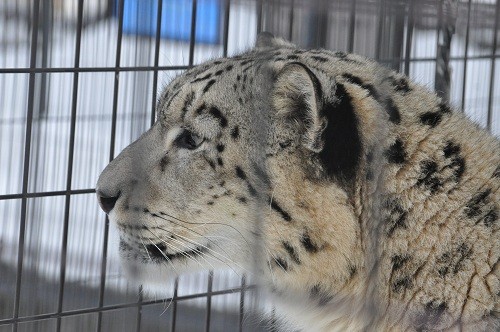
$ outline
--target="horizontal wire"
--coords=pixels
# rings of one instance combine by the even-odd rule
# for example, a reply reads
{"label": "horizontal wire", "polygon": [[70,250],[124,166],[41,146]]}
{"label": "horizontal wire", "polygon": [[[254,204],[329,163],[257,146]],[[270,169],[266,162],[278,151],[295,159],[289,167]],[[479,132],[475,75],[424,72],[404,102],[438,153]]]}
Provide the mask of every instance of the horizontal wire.
{"label": "horizontal wire", "polygon": [[20,193],[16,194],[12,194],[0,195],[0,200],[7,200],[27,198],[47,197],[54,196],[61,196],[79,194],[84,194],[95,193],[95,189],[79,189],[75,190],[67,190],[55,191],[37,192],[33,192],[24,194]]}
{"label": "horizontal wire", "polygon": [[98,72],[117,72],[115,71],[124,72],[156,71],[184,70],[191,68],[193,66],[183,65],[179,65],[177,66],[136,66],[114,67],[82,67],[78,68],[72,67],[62,67],[40,68],[41,67],[31,68],[26,67],[24,68],[0,68],[0,74],[39,73],[65,73]]}
{"label": "horizontal wire", "polygon": [[172,301],[176,302],[211,296],[230,294],[245,291],[249,291],[255,289],[256,285],[250,285],[216,291],[206,292],[181,296],[140,302],[125,303],[106,306],[81,309],[66,311],[58,313],[52,313],[28,316],[24,316],[16,318],[2,319],[0,321],[0,326],[15,323],[30,322],[49,319],[59,318],[78,315],[96,313],[121,309],[136,307],[140,305],[145,306],[163,303]]}

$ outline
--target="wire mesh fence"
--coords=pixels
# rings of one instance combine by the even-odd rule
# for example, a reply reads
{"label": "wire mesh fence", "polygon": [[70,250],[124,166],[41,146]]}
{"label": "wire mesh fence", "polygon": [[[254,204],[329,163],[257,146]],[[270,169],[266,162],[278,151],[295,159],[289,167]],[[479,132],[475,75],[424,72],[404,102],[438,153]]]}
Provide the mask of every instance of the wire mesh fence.
{"label": "wire mesh fence", "polygon": [[156,100],[164,84],[182,71],[211,58],[236,54],[252,46],[259,31],[269,31],[307,48],[321,47],[366,55],[428,86],[496,135],[500,134],[497,39],[500,7],[497,1],[397,1],[393,0],[315,1],[151,0],[145,1],[113,0],[33,1],[4,0],[0,6],[0,131],[0,215],[0,331],[124,331],[265,330],[273,327],[250,314],[255,307],[252,282],[225,270],[183,277],[165,284],[165,294],[147,295],[125,280],[119,267],[116,235],[95,202],[94,186],[100,171],[126,146],[151,126],[155,119]]}

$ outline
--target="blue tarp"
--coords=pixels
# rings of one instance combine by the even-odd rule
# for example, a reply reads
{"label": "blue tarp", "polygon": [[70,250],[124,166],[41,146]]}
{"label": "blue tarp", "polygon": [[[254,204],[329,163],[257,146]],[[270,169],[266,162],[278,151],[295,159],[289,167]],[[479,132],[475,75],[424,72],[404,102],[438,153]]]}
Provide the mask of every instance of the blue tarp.
{"label": "blue tarp", "polygon": [[[161,38],[189,41],[191,33],[192,5],[192,0],[159,0],[164,2],[162,3],[161,28]],[[127,34],[135,34],[151,36],[156,36],[157,18],[158,0],[124,0],[123,32]],[[196,10],[196,21],[195,38],[197,43],[219,43],[221,26],[220,22],[221,4],[221,0],[198,0]],[[115,16],[117,15],[118,1],[120,0],[115,0]]]}

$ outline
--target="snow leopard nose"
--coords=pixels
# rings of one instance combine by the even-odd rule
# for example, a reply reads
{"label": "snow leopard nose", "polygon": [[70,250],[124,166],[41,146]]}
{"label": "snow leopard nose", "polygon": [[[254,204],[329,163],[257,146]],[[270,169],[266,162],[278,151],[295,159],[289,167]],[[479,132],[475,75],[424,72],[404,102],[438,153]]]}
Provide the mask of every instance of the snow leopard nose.
{"label": "snow leopard nose", "polygon": [[96,193],[97,193],[99,204],[103,211],[107,214],[109,214],[114,207],[117,201],[120,196],[120,192],[115,196],[108,195],[99,190],[98,189]]}

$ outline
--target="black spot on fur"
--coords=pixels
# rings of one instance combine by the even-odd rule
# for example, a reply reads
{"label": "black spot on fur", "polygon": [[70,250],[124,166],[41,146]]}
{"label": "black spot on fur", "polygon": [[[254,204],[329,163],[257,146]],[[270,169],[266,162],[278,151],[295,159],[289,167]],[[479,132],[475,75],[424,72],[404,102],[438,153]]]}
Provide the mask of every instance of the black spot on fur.
{"label": "black spot on fur", "polygon": [[195,95],[193,91],[186,96],[186,97],[183,108],[182,109],[183,114],[185,114],[188,110],[194,100]]}
{"label": "black spot on fur", "polygon": [[442,120],[442,116],[440,113],[436,112],[427,112],[420,115],[420,121],[424,124],[433,127],[437,126],[441,121]]}
{"label": "black spot on fur", "polygon": [[465,160],[460,154],[460,146],[449,140],[443,150],[444,157],[451,160],[451,162],[443,168],[449,168],[453,169],[453,179],[457,182],[459,181],[465,171]]}
{"label": "black spot on fur", "polygon": [[162,107],[163,110],[167,110],[169,109],[171,104],[175,98],[180,92],[180,90],[176,92],[168,101],[164,107]]}
{"label": "black spot on fur", "polygon": [[366,159],[367,163],[372,163],[374,159],[374,155],[373,151],[369,151],[366,156]]}
{"label": "black spot on fur", "polygon": [[409,261],[411,257],[410,256],[405,254],[406,255],[394,255],[391,259],[393,265],[392,268],[393,271],[399,270],[405,264]]}
{"label": "black spot on fur", "polygon": [[209,73],[204,76],[197,78],[191,82],[193,83],[209,79],[209,77],[210,79],[212,75],[213,74]]}
{"label": "black spot on fur", "polygon": [[453,174],[454,180],[458,182],[462,176],[465,171],[465,159],[459,156],[459,157],[454,158],[449,166],[455,169]]}
{"label": "black spot on fur", "polygon": [[287,59],[292,60],[298,60],[299,58],[299,56],[295,55],[289,55],[288,54]]}
{"label": "black spot on fur", "polygon": [[386,215],[384,220],[387,228],[387,235],[391,237],[395,230],[402,228],[406,228],[407,226],[406,222],[407,216],[407,211],[404,210],[399,201],[394,199],[390,199],[385,203]]}
{"label": "black spot on fur", "polygon": [[425,327],[433,327],[437,324],[438,324],[442,317],[444,313],[448,308],[448,306],[446,302],[438,302],[430,301],[432,302],[428,302],[425,306],[426,317],[425,318],[426,320]]}
{"label": "black spot on fur", "polygon": [[443,115],[447,114],[452,112],[450,108],[447,104],[443,103],[440,103],[438,107],[440,109],[436,112],[427,112],[420,115],[420,119],[423,124],[433,127],[437,126],[441,121]]}
{"label": "black spot on fur", "polygon": [[317,61],[322,62],[328,62],[329,60],[328,58],[320,56],[311,56],[311,58]]}
{"label": "black spot on fur", "polygon": [[221,157],[218,157],[217,160],[217,162],[219,166],[223,166],[224,165],[223,161]]}
{"label": "black spot on fur", "polygon": [[421,174],[416,184],[420,186],[424,186],[426,188],[432,192],[430,193],[435,193],[442,185],[441,180],[437,177],[438,167],[437,162],[430,160],[426,160],[421,163]]}
{"label": "black spot on fur", "polygon": [[437,258],[436,262],[438,267],[437,271],[440,276],[443,277],[451,273],[455,275],[463,269],[463,266],[466,260],[469,260],[472,256],[473,252],[471,247],[465,243],[462,243],[455,248],[449,251],[444,252],[442,255]]}
{"label": "black spot on fur", "polygon": [[227,71],[231,71],[233,69],[233,65],[229,65],[224,69]]}
{"label": "black spot on fur", "polygon": [[308,233],[304,233],[301,237],[300,241],[303,246],[306,250],[307,252],[311,253],[315,253],[318,251],[318,247],[312,242]]}
{"label": "black spot on fur", "polygon": [[207,82],[207,83],[203,89],[203,93],[206,93],[216,81],[213,79],[211,79],[211,80]]}
{"label": "black spot on fur", "polygon": [[404,78],[395,79],[394,82],[394,90],[398,92],[407,93],[411,91],[411,89],[409,86],[408,81],[407,79],[403,77]]}
{"label": "black spot on fur", "polygon": [[214,75],[217,76],[219,76],[225,71],[221,69],[221,70],[216,71]]}
{"label": "black spot on fur", "polygon": [[439,106],[439,112],[444,115],[444,114],[448,114],[452,112],[451,108],[445,103],[440,103]]}
{"label": "black spot on fur", "polygon": [[473,218],[478,216],[481,214],[483,206],[487,205],[488,197],[492,191],[489,188],[485,190],[476,194],[470,199],[466,205],[465,212],[465,213],[469,218]]}
{"label": "black spot on fur", "polygon": [[166,167],[168,163],[168,158],[169,157],[165,156],[163,157],[162,157],[159,164],[160,164],[160,168],[161,172],[164,172]]}
{"label": "black spot on fur", "polygon": [[218,152],[223,152],[225,148],[226,147],[222,144],[218,144],[217,147],[216,146]]}
{"label": "black spot on fur", "polygon": [[399,138],[386,150],[385,155],[387,159],[390,163],[399,164],[400,164],[404,163],[407,157],[407,156],[402,140]]}
{"label": "black spot on fur", "polygon": [[209,113],[214,117],[218,119],[221,126],[223,127],[227,127],[228,122],[225,116],[223,115],[219,109],[215,107],[211,107],[209,110]]}
{"label": "black spot on fur", "polygon": [[407,289],[411,289],[413,287],[413,283],[412,279],[408,276],[406,276],[395,281],[392,285],[392,291],[396,293],[400,293],[405,290]]}
{"label": "black spot on fur", "polygon": [[451,156],[459,154],[460,150],[460,146],[459,146],[454,143],[450,141],[449,140],[443,150],[444,154],[444,155],[446,158],[450,158]]}
{"label": "black spot on fur", "polygon": [[295,263],[300,264],[301,264],[300,258],[299,257],[297,253],[291,244],[287,242],[282,242],[282,244],[284,248],[290,256]]}
{"label": "black spot on fur", "polygon": [[485,226],[490,227],[491,227],[497,222],[498,218],[498,213],[496,210],[492,209],[483,217],[483,219],[482,220]]}
{"label": "black spot on fur", "polygon": [[349,82],[357,85],[368,91],[371,96],[376,100],[378,101],[380,97],[374,86],[370,84],[366,83],[363,82],[361,78],[358,77],[348,73],[344,73],[342,76],[349,81]]}
{"label": "black spot on fur", "polygon": [[215,203],[213,201],[209,201],[208,203],[207,201],[207,205],[212,205]]}
{"label": "black spot on fur", "polygon": [[249,192],[251,196],[256,197],[257,195],[257,191],[247,180],[247,185]]}
{"label": "black spot on fur", "polygon": [[236,140],[237,139],[239,138],[239,128],[240,127],[236,126],[231,130],[231,137]]}
{"label": "black spot on fur", "polygon": [[244,180],[248,179],[247,178],[247,177],[245,173],[241,168],[240,166],[236,166],[235,171],[236,169],[236,175],[240,178]]}
{"label": "black spot on fur", "polygon": [[241,75],[238,74],[236,78],[237,78],[237,81],[240,81],[241,79]]}
{"label": "black spot on fur", "polygon": [[358,129],[358,120],[355,113],[351,97],[342,84],[337,84],[335,93],[336,99],[335,103],[327,103],[321,113],[326,116],[328,123],[327,127],[323,133],[322,138],[325,143],[325,146],[319,155],[321,161],[325,168],[329,177],[335,178],[346,185],[350,187],[354,181],[358,168],[362,147]]}
{"label": "black spot on fur", "polygon": [[278,258],[274,258],[275,263],[285,271],[288,271],[288,266],[287,262],[283,258],[277,257]]}
{"label": "black spot on fur", "polygon": [[237,198],[240,202],[245,204],[247,201],[248,200],[244,197],[239,197]]}
{"label": "black spot on fur", "polygon": [[290,222],[292,220],[290,215],[285,211],[277,204],[275,200],[271,199],[271,208],[280,214],[285,221],[289,221]]}
{"label": "black spot on fur", "polygon": [[211,160],[204,156],[204,158],[210,166],[211,168],[215,170],[216,168],[215,163]]}
{"label": "black spot on fur", "polygon": [[396,124],[400,124],[401,120],[401,117],[399,109],[396,106],[391,98],[388,98],[385,102],[385,109],[389,116],[389,121],[392,123]]}
{"label": "black spot on fur", "polygon": [[497,167],[494,172],[493,175],[494,178],[500,178],[500,165],[498,166]]}
{"label": "black spot on fur", "polygon": [[240,63],[241,65],[242,66],[243,66],[254,61],[255,60],[249,59],[247,60],[245,60]]}
{"label": "black spot on fur", "polygon": [[[250,65],[246,67],[241,70],[242,73],[246,73],[249,69],[253,68],[253,65]],[[245,78],[244,79],[245,81]]]}
{"label": "black spot on fur", "polygon": [[213,64],[216,65],[220,64],[223,62],[218,60],[216,61],[214,61]]}
{"label": "black spot on fur", "polygon": [[349,268],[349,278],[351,279],[356,275],[357,271],[357,267],[353,265],[349,265],[348,270]]}
{"label": "black spot on fur", "polygon": [[315,301],[318,301],[319,306],[323,306],[329,303],[333,298],[332,296],[322,291],[320,285],[315,285],[310,291],[310,298]]}

